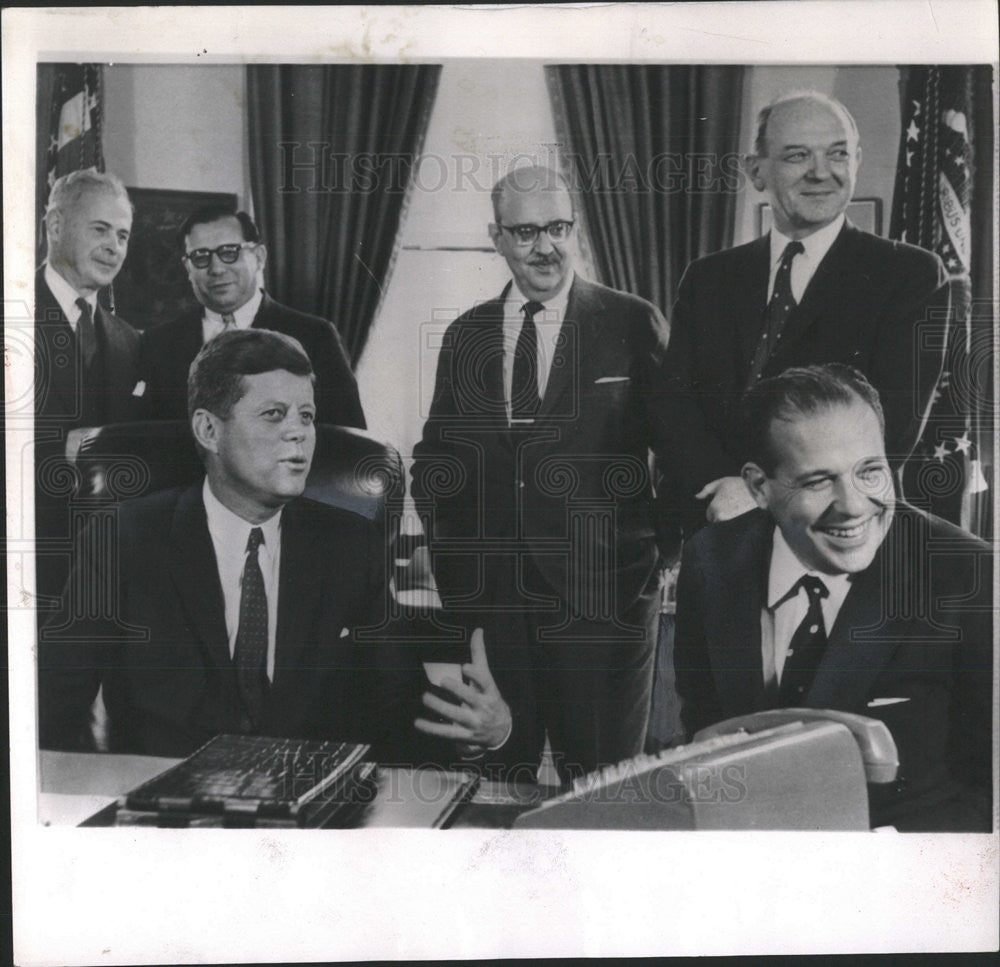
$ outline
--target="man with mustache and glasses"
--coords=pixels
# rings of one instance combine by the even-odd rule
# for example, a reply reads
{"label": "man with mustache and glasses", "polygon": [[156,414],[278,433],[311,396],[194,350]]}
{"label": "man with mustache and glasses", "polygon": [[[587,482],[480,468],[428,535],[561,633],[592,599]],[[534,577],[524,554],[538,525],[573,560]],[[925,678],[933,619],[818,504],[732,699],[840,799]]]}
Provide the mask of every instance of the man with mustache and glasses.
{"label": "man with mustache and glasses", "polygon": [[147,418],[163,420],[186,420],[188,368],[203,344],[215,335],[228,329],[260,328],[281,332],[300,342],[313,364],[315,375],[316,421],[364,429],[366,425],[357,387],[340,335],[333,323],[280,304],[260,288],[260,276],[266,264],[267,250],[250,215],[210,206],[191,214],[179,230],[182,257],[194,295],[202,307],[143,333],[142,372],[148,387]]}
{"label": "man with mustache and glasses", "polygon": [[[929,251],[860,231],[846,219],[862,155],[855,119],[839,101],[812,90],[784,95],[760,110],[754,152],[747,161],[751,182],[768,200],[774,221],[770,233],[752,242],[706,256],[687,266],[672,313],[668,366],[675,409],[667,428],[672,440],[672,461],[663,468],[689,531],[708,521],[735,517],[753,506],[739,476],[739,404],[742,393],[756,381],[790,367],[837,361],[860,369],[879,391],[885,411],[887,452],[894,466],[902,463],[918,439],[942,369],[949,293],[941,260]],[[929,323],[938,327],[933,340],[919,328]]]}
{"label": "man with mustache and glasses", "polygon": [[[514,169],[493,187],[490,238],[513,276],[499,297],[467,311],[447,329],[440,352],[433,403],[414,456],[412,495],[424,521],[434,575],[448,617],[483,629],[492,679],[512,711],[513,733],[499,730],[479,743],[492,751],[488,764],[533,780],[547,735],[562,780],[641,752],[648,721],[658,603],[657,546],[647,462],[650,446],[663,455],[665,321],[649,302],[587,281],[574,272],[574,206],[565,180],[548,168],[533,166]],[[424,702],[444,722],[426,718],[417,726],[460,743],[471,735],[464,694],[453,687],[456,703],[430,694]]]}
{"label": "man with mustache and glasses", "polygon": [[991,825],[992,617],[992,554],[988,543],[896,499],[884,446],[884,418],[877,392],[858,371],[840,364],[790,369],[755,385],[745,397],[743,482],[757,510],[701,529],[686,545],[678,584],[675,667],[686,734],[732,717],[773,708],[830,708],[883,720],[896,742],[901,765],[897,782],[870,788],[871,823],[916,831],[946,830],[989,831]]}
{"label": "man with mustache and glasses", "polygon": [[[219,334],[196,355],[189,381],[190,425],[207,474],[202,484],[162,491],[119,505],[117,547],[108,548],[94,537],[80,541],[80,558],[72,580],[99,600],[115,602],[113,617],[96,618],[66,610],[42,630],[39,648],[40,745],[45,748],[86,749],[91,705],[100,687],[108,714],[111,750],[149,755],[186,756],[219,733],[311,738],[336,738],[373,742],[378,756],[406,757],[424,677],[411,649],[355,640],[352,630],[380,622],[387,598],[383,533],[366,517],[302,498],[316,439],[312,367],[300,344],[284,334],[254,328]],[[109,554],[121,560],[112,577],[106,564]]]}

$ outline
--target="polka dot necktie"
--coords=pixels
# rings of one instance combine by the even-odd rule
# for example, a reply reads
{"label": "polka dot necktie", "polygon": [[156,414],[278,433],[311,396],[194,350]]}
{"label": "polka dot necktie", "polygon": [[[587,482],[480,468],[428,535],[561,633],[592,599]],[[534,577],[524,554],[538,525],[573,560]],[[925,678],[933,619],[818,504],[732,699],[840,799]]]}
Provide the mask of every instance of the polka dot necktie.
{"label": "polka dot necktie", "polygon": [[533,300],[525,303],[522,309],[525,316],[517,342],[514,355],[511,395],[511,420],[533,419],[540,406],[540,398],[538,388],[538,361],[537,330],[533,317],[544,308],[543,304]]}
{"label": "polka dot necktie", "polygon": [[262,574],[258,559],[258,548],[264,542],[261,527],[251,529],[247,546],[247,555],[243,573],[238,629],[234,655],[240,694],[253,727],[258,725],[267,688],[266,661],[268,638],[268,616],[267,601]]}
{"label": "polka dot necktie", "polygon": [[800,706],[808,693],[824,653],[827,641],[821,603],[829,594],[829,590],[818,577],[806,574],[796,584],[793,592],[797,594],[800,587],[804,587],[808,597],[808,610],[803,620],[794,633],[790,642],[781,678],[779,693],[779,703],[781,707]]}
{"label": "polka dot necktie", "polygon": [[794,257],[805,250],[800,241],[790,241],[784,250],[775,277],[773,292],[764,314],[764,327],[752,361],[747,386],[748,390],[759,380],[781,337],[785,324],[796,304],[791,287],[791,268]]}
{"label": "polka dot necktie", "polygon": [[236,323],[234,315],[230,313],[226,313],[221,316],[223,327],[223,331],[228,331],[236,327]]}

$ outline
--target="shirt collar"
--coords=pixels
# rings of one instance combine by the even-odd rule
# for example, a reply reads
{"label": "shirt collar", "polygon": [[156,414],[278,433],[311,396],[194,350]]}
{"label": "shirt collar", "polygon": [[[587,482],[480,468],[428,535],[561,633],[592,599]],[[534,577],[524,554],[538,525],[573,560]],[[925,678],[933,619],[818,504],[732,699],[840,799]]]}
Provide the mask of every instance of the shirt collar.
{"label": "shirt collar", "polygon": [[[845,222],[845,214],[843,212],[829,224],[798,241],[803,245],[804,253],[812,264],[818,264],[830,248],[840,232]],[[772,226],[770,242],[770,257],[772,266],[778,263],[788,244],[793,241]]]}
{"label": "shirt collar", "polygon": [[804,574],[809,574],[819,578],[831,593],[843,591],[838,597],[845,595],[850,582],[850,574],[829,575],[805,568],[788,544],[780,529],[775,525],[767,589],[767,608],[773,610],[791,590]]}
{"label": "shirt collar", "polygon": [[251,524],[225,506],[213,493],[206,476],[203,486],[203,499],[210,534],[220,539],[222,546],[231,546],[234,550],[238,547],[240,555],[245,550],[251,529],[258,526],[262,531],[265,545],[270,551],[277,547],[280,533],[280,523],[282,514],[280,510],[265,522],[258,524]]}
{"label": "shirt collar", "polygon": [[[575,276],[575,272],[571,269],[563,287],[556,295],[542,302],[546,310],[558,313],[558,318],[563,319]],[[516,280],[512,280],[510,291],[507,298],[508,305],[514,305],[517,312],[521,312],[523,306],[529,299],[522,293],[517,284]]]}
{"label": "shirt collar", "polygon": [[[236,327],[242,329],[250,328],[256,316],[263,298],[263,291],[257,287],[249,300],[231,313],[235,320]],[[204,306],[204,317],[210,322],[223,326],[222,314],[214,311]]]}
{"label": "shirt collar", "polygon": [[[81,295],[50,263],[46,262],[44,272],[45,281],[67,319],[72,323],[76,322],[81,312],[80,307],[76,304]],[[83,297],[91,307],[92,315],[96,315],[97,295],[96,291]]]}

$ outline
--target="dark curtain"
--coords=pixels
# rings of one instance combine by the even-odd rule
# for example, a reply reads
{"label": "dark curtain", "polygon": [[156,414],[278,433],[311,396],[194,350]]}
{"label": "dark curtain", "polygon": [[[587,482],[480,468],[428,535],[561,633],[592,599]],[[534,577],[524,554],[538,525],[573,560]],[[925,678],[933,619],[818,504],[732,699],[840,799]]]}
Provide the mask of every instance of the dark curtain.
{"label": "dark curtain", "polygon": [[343,337],[353,365],[358,363],[387,276],[411,172],[417,163],[440,73],[440,66],[369,66],[253,66],[247,67],[250,170],[255,214],[268,250],[267,281],[269,291],[281,302],[334,321]]}
{"label": "dark curtain", "polygon": [[561,65],[546,68],[560,142],[569,147],[568,173],[578,194],[597,272],[601,282],[646,298],[668,313],[684,268],[692,260],[732,244],[735,204],[740,184],[739,148],[743,67],[710,66]]}
{"label": "dark curtain", "polygon": [[921,442],[904,469],[903,487],[906,495],[936,513],[987,538],[992,534],[992,488],[995,484],[995,462],[992,443],[993,385],[993,335],[995,327],[993,228],[994,128],[991,66],[907,66],[900,69],[902,129],[890,236],[935,251],[942,259],[951,280],[953,310],[946,359],[939,391]]}

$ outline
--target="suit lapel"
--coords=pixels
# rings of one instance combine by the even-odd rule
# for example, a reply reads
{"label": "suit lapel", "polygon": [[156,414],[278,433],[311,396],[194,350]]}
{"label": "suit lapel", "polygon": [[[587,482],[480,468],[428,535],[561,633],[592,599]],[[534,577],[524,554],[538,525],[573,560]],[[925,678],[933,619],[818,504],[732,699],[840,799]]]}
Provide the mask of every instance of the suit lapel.
{"label": "suit lapel", "polygon": [[746,246],[744,266],[736,266],[732,274],[732,285],[736,287],[731,292],[732,317],[736,326],[738,343],[740,348],[742,369],[748,371],[761,334],[764,310],[767,302],[767,290],[770,272],[770,242],[768,234]]}
{"label": "suit lapel", "polygon": [[898,631],[889,627],[889,593],[900,576],[899,565],[905,568],[914,548],[903,548],[904,537],[895,519],[889,533],[869,567],[856,576],[828,636],[827,646],[806,700],[808,706],[850,709],[864,702],[876,677],[897,648],[900,638]]}
{"label": "suit lapel", "polygon": [[183,492],[177,503],[171,530],[168,567],[186,612],[195,628],[209,658],[217,666],[227,668],[231,663],[224,612],[224,600],[213,546],[207,525],[200,484]]}
{"label": "suit lapel", "polygon": [[[76,336],[69,322],[44,279],[44,268],[36,274],[36,303],[35,307],[36,337],[47,355],[46,369],[48,376],[46,397],[44,401],[43,412],[50,415],[61,414],[80,416],[81,398],[78,376],[78,353]],[[70,363],[55,366],[54,359],[68,355]],[[36,357],[41,358],[40,352],[36,347]]]}
{"label": "suit lapel", "polygon": [[283,509],[281,523],[281,547],[273,690],[281,686],[285,669],[296,666],[302,651],[309,641],[309,624],[321,604],[321,584],[312,570],[303,571],[303,562],[322,560],[322,549],[316,547],[317,533],[303,524],[299,510],[294,500]]}
{"label": "suit lapel", "polygon": [[773,529],[771,519],[762,512],[753,512],[743,538],[734,543],[732,552],[718,562],[718,571],[708,583],[721,595],[709,628],[709,653],[722,709],[727,716],[766,708],[761,655],[761,611],[764,603]]}
{"label": "suit lapel", "polygon": [[567,303],[564,319],[560,328],[558,346],[550,365],[546,389],[539,412],[540,418],[552,414],[568,389],[578,384],[582,355],[586,347],[600,347],[605,326],[603,303],[597,289],[579,277],[575,275]]}

